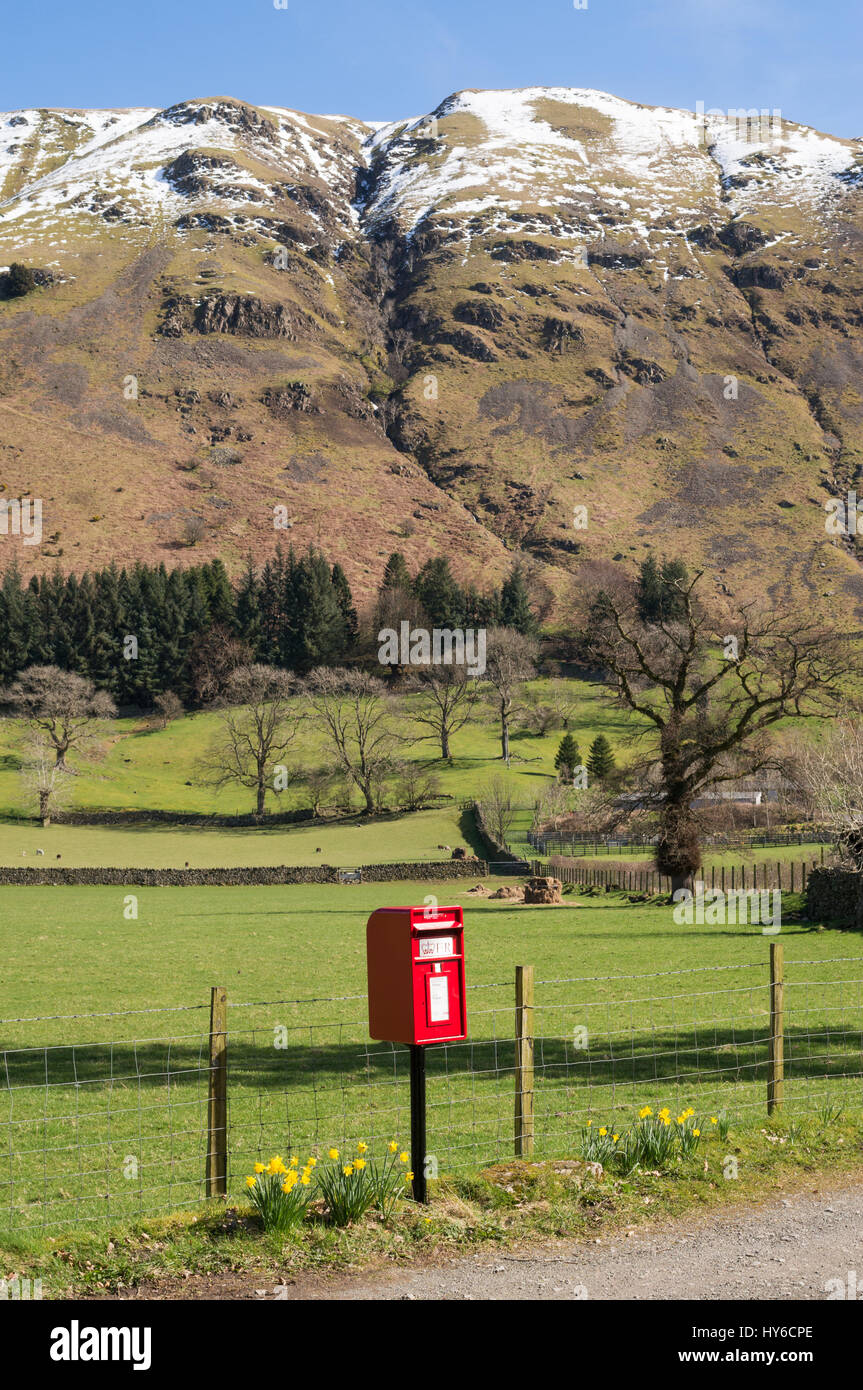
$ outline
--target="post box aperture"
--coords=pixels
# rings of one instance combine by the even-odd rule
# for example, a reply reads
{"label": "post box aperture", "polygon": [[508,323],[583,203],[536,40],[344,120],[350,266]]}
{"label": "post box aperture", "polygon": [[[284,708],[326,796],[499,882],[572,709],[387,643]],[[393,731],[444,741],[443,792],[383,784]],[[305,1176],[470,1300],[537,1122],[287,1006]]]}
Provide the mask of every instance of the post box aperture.
{"label": "post box aperture", "polygon": [[369,918],[367,928],[369,1031],[373,1039],[415,1044],[463,1040],[466,1036],[465,982],[462,908],[395,907],[378,909]]}

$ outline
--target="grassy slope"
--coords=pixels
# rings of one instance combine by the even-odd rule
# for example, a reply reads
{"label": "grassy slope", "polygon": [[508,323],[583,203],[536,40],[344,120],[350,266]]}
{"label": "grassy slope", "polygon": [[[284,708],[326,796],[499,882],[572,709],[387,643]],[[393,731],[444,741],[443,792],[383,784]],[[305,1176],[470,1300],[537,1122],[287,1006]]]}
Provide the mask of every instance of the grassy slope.
{"label": "grassy slope", "polygon": [[[121,720],[107,730],[105,760],[90,764],[82,763],[74,788],[73,806],[91,808],[246,813],[254,809],[252,794],[235,787],[216,792],[202,782],[199,763],[220,728],[217,715],[202,713],[188,716],[159,731],[150,731],[141,720]],[[403,757],[431,764],[442,793],[460,799],[474,795],[484,778],[500,770],[500,751],[496,720],[486,708],[452,740],[454,763],[450,768],[438,762],[434,741],[419,741],[427,731],[410,718],[414,697],[403,697],[398,704],[403,712],[402,729],[407,739],[401,750]],[[624,712],[613,707],[603,686],[580,681],[571,683],[575,710],[570,723],[584,756],[595,734],[604,731],[622,762],[631,743],[632,721]],[[513,763],[510,775],[517,801],[531,805],[543,779],[553,774],[553,760],[562,735],[559,729],[542,738],[520,733],[513,740]],[[0,814],[18,807],[22,800],[18,771],[23,729],[9,722],[0,722]],[[329,761],[323,739],[310,723],[305,723],[288,757],[289,764],[317,765]],[[286,808],[302,802],[290,788],[280,803]],[[541,692],[544,681],[535,681],[531,688]]]}

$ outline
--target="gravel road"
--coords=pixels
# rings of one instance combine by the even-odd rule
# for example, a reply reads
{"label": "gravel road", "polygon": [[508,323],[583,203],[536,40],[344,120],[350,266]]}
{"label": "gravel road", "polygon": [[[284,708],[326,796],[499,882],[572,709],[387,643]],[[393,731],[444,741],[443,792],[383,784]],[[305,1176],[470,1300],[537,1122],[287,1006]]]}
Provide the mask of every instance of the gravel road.
{"label": "gravel road", "polygon": [[705,1217],[696,1222],[680,1220],[647,1232],[636,1231],[594,1241],[567,1242],[507,1254],[483,1253],[445,1265],[351,1277],[323,1283],[302,1278],[287,1288],[286,1298],[352,1300],[572,1300],[753,1299],[826,1300],[828,1279],[839,1280],[847,1290],[850,1272],[859,1274],[859,1290],[851,1282],[852,1296],[863,1299],[863,1188],[810,1196],[797,1195],[754,1208]]}

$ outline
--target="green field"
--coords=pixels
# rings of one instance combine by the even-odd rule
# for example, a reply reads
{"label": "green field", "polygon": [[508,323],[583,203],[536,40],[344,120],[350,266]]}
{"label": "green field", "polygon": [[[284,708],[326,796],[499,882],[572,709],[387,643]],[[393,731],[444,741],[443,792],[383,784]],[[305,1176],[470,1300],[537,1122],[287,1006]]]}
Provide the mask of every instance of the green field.
{"label": "green field", "polygon": [[[0,976],[0,1224],[62,1224],[159,1211],[200,1201],[205,1148],[208,988],[224,983],[229,997],[229,1157],[233,1195],[258,1155],[408,1135],[407,1052],[369,1041],[365,1022],[364,925],[369,912],[380,903],[421,901],[428,893],[466,905],[470,1043],[434,1049],[429,1058],[429,1148],[445,1172],[512,1155],[514,966],[526,962],[536,966],[537,1154],[571,1155],[585,1116],[622,1122],[641,1104],[696,1107],[707,1118],[723,1109],[739,1120],[764,1125],[768,1021],[767,940],[758,927],[675,926],[668,905],[628,905],[621,897],[567,897],[563,907],[533,909],[470,898],[463,889],[417,884],[289,888],[138,889],[138,920],[123,916],[130,890],[105,888],[1,889],[3,964]],[[786,959],[786,1109],[810,1114],[829,1097],[859,1111],[863,1005],[863,951],[856,935],[792,924],[782,930]]]}
{"label": "green field", "polygon": [[[217,790],[202,781],[201,761],[219,730],[219,716],[209,711],[185,716],[163,729],[151,729],[144,719],[120,719],[105,725],[100,758],[93,760],[75,759],[76,772],[70,804],[73,808],[236,814],[254,811],[254,794],[237,786]],[[473,720],[452,738],[453,764],[440,763],[435,742],[421,737],[428,732],[412,718],[417,696],[400,696],[395,702],[399,731],[404,737],[399,756],[425,764],[439,780],[441,793],[457,801],[474,795],[484,778],[501,770],[498,725],[488,702],[476,708]],[[592,738],[604,732],[624,763],[632,743],[633,717],[614,707],[604,686],[584,681],[571,681],[574,711],[569,722],[585,758]],[[513,735],[510,777],[516,801],[530,806],[545,778],[554,774],[553,760],[562,735],[559,729],[542,737],[518,731]],[[0,814],[34,814],[34,806],[22,788],[20,773],[27,732],[18,721],[0,721]],[[306,720],[285,759],[288,767],[323,765],[331,761],[319,729]],[[295,782],[281,797],[269,797],[269,810],[290,809],[302,803],[301,786]],[[540,679],[528,684],[528,691],[541,696],[548,683]]]}
{"label": "green field", "polygon": [[0,864],[30,867],[109,867],[192,868],[330,864],[341,867],[398,861],[447,860],[451,856],[438,845],[461,846],[478,853],[473,829],[459,809],[450,808],[396,817],[351,818],[332,824],[227,829],[138,825],[124,827],[52,825],[46,828],[25,822],[0,821]]}

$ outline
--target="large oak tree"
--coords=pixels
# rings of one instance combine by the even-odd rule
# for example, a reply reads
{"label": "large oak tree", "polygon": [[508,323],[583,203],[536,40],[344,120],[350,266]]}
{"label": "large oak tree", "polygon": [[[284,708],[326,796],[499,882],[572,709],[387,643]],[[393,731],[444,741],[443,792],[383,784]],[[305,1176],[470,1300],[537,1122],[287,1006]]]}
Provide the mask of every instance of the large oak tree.
{"label": "large oak tree", "polygon": [[709,786],[760,770],[773,760],[768,731],[784,717],[827,717],[843,705],[852,675],[860,670],[860,652],[857,640],[825,629],[816,617],[789,616],[750,604],[714,612],[699,598],[703,574],[688,578],[682,570],[672,581],[678,594],[673,617],[645,618],[637,585],[621,580],[588,595],[588,617],[582,640],[586,657],[605,671],[620,701],[638,716],[646,729],[647,756],[641,761],[643,802],[656,808],[661,826],[655,861],[677,890],[701,865],[699,829],[692,801]]}

